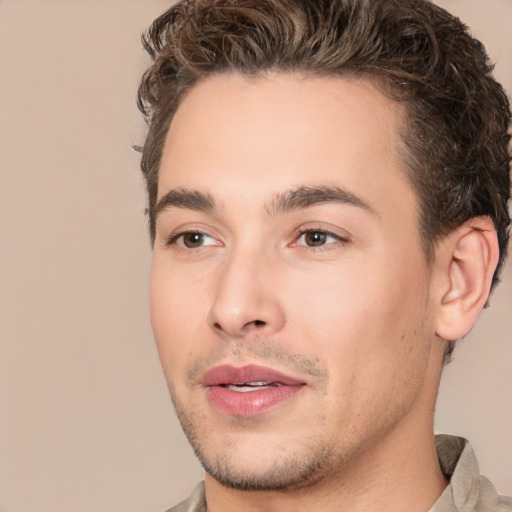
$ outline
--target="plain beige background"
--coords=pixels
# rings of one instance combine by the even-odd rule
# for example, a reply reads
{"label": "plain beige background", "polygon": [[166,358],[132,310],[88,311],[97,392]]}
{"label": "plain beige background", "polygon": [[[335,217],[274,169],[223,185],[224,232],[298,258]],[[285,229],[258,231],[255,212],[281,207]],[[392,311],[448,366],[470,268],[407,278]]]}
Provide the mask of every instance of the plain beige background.
{"label": "plain beige background", "polygon": [[[202,474],[175,420],[154,347],[148,319],[147,284],[150,255],[144,215],[144,188],[138,168],[139,157],[129,146],[141,142],[144,129],[135,106],[135,89],[146,62],[140,47],[140,31],[171,2],[162,0],[0,0],[0,338],[0,509],[4,512],[110,512],[161,511],[186,495]],[[437,414],[436,430],[464,435],[472,440],[483,470],[504,493],[512,493],[512,267],[503,282],[474,332],[456,352],[456,361],[445,371]],[[486,43],[497,65],[497,75],[512,91],[512,2],[508,0],[444,0],[440,3],[461,16]]]}

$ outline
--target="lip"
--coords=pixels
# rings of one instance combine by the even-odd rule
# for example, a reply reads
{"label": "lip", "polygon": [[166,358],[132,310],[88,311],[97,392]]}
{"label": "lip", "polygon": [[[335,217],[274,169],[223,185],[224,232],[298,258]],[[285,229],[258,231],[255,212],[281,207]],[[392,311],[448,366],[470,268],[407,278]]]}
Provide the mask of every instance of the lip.
{"label": "lip", "polygon": [[271,368],[255,365],[248,365],[240,367],[236,367],[229,365],[222,365],[211,369],[203,376],[203,386],[214,386],[230,384],[243,384],[249,382],[255,382],[259,381],[274,382],[290,386],[306,384],[304,382],[291,377]]}
{"label": "lip", "polygon": [[[306,383],[271,368],[255,365],[248,365],[240,367],[236,367],[229,365],[222,365],[209,370],[204,376],[202,381],[208,402],[215,408],[228,415],[248,417],[260,414],[292,398],[304,388]],[[244,384],[250,382],[265,382],[280,385],[263,389],[257,388],[253,391],[240,392],[231,390],[225,386],[229,385]]]}

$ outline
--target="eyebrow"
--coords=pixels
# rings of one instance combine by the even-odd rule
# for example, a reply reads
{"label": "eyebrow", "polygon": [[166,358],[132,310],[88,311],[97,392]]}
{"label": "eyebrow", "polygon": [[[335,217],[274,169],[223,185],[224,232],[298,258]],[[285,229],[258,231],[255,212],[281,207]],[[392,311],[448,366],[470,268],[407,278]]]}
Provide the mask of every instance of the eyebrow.
{"label": "eyebrow", "polygon": [[271,214],[275,214],[294,210],[303,209],[325,203],[336,203],[354,206],[361,208],[375,214],[376,213],[367,202],[351,192],[336,186],[302,186],[279,194],[267,205],[267,211]]}
{"label": "eyebrow", "polygon": [[164,195],[157,203],[154,211],[156,216],[162,211],[170,207],[175,207],[200,211],[211,211],[215,209],[215,203],[212,197],[199,191],[180,188],[171,190]]}
{"label": "eyebrow", "polygon": [[[375,214],[374,210],[363,199],[348,191],[337,186],[302,186],[278,194],[266,204],[267,213],[273,215],[306,208],[325,203],[335,203],[355,206]],[[169,207],[174,207],[209,212],[216,210],[215,200],[208,194],[195,190],[181,188],[171,190],[164,195],[157,203],[155,207],[155,216]]]}

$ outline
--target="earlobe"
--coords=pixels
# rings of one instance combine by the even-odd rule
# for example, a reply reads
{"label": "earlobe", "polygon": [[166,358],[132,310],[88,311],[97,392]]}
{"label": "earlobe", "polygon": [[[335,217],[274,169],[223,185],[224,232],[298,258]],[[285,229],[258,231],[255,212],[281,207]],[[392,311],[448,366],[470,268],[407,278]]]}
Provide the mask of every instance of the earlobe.
{"label": "earlobe", "polygon": [[437,260],[436,264],[443,274],[442,285],[439,295],[439,314],[437,318],[437,335],[446,340],[456,340],[466,335],[472,328],[480,312],[487,302],[495,269],[499,258],[499,249],[496,231],[491,219],[487,217],[478,217],[469,220],[448,235],[442,242],[438,248]]}

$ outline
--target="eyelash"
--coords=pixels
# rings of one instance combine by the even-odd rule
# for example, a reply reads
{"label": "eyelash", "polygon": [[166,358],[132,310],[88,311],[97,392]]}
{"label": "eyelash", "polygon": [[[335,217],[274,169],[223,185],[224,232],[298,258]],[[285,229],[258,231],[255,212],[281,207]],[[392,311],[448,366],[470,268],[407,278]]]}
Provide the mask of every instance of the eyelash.
{"label": "eyelash", "polygon": [[336,242],[324,243],[317,246],[313,245],[299,244],[301,238],[308,234],[320,234],[323,236],[333,238],[337,242],[344,244],[348,243],[349,241],[347,238],[340,235],[324,229],[319,228],[315,229],[311,229],[306,229],[300,230],[292,246],[298,246],[306,248],[306,249],[316,251],[329,250],[328,246],[333,244]]}

